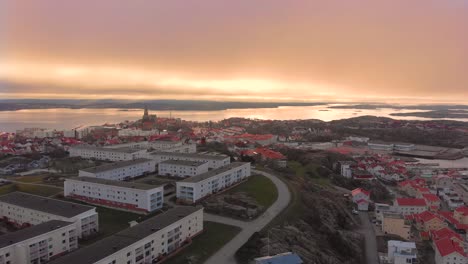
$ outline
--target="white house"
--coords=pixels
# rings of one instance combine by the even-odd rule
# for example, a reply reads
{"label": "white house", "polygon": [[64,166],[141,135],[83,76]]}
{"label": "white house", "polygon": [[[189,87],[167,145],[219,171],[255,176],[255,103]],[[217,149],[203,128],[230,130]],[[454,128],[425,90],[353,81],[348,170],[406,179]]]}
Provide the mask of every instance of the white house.
{"label": "white house", "polygon": [[133,211],[140,213],[148,213],[162,208],[164,200],[164,186],[157,186],[139,183],[119,181],[87,177],[67,178],[64,183],[64,196],[89,203],[122,210]]}
{"label": "white house", "polygon": [[388,257],[389,263],[394,264],[400,264],[415,263],[417,259],[417,251],[415,242],[406,242],[394,240],[390,240],[387,245],[388,247]]}
{"label": "white house", "polygon": [[177,199],[182,202],[189,203],[194,203],[207,196],[218,192],[232,185],[240,182],[251,175],[250,163],[240,162],[234,162],[223,167],[209,171],[205,173],[185,179],[176,183]]}
{"label": "white house", "polygon": [[343,177],[348,178],[352,178],[352,170],[351,166],[355,163],[351,161],[341,161],[339,162],[341,166],[340,172]]}
{"label": "white house", "polygon": [[164,161],[171,160],[184,160],[189,161],[208,162],[208,169],[214,169],[230,164],[230,157],[226,155],[220,154],[211,154],[189,153],[184,153],[162,152],[154,152],[150,154],[152,160],[153,158],[158,164]]}
{"label": "white house", "polygon": [[74,250],[78,248],[78,238],[75,223],[56,220],[52,220],[14,232],[5,234],[0,237],[0,263],[6,264],[45,263],[66,253]]}
{"label": "white house", "polygon": [[121,264],[161,263],[168,254],[175,253],[181,247],[190,243],[193,237],[199,234],[203,231],[203,208],[197,207],[186,206],[182,207],[176,207],[129,228],[62,257],[49,264]]}
{"label": "white house", "polygon": [[352,193],[352,199],[355,204],[357,204],[358,210],[361,211],[368,211],[368,207],[370,202],[370,191],[360,188],[359,188],[352,190],[351,195]]}
{"label": "white house", "polygon": [[395,211],[405,216],[413,214],[418,214],[428,210],[427,202],[423,199],[417,198],[397,198],[394,203]]}
{"label": "white house", "polygon": [[75,223],[77,233],[80,238],[98,232],[99,227],[98,222],[98,215],[94,207],[58,200],[20,192],[13,192],[0,197],[0,216],[5,221],[13,224],[18,227],[25,227],[33,225],[37,225],[52,220],[58,220]]}
{"label": "white house", "polygon": [[192,177],[204,173],[208,171],[208,162],[193,161],[181,160],[167,160],[158,164],[158,174],[163,175],[183,177]]}
{"label": "white house", "polygon": [[462,247],[451,239],[447,237],[434,242],[435,246],[434,251],[435,249],[435,264],[464,264],[468,263],[468,259],[467,255]]}
{"label": "white house", "polygon": [[69,148],[70,157],[81,157],[85,159],[107,160],[110,161],[126,161],[133,160],[146,157],[147,149],[125,148],[106,148],[91,146],[87,146],[82,145],[78,146],[74,146]]}
{"label": "white house", "polygon": [[79,177],[91,177],[112,180],[124,180],[141,176],[147,173],[151,173],[156,171],[156,163],[154,160],[146,159],[141,158],[141,159],[122,161],[89,168],[85,169],[79,170]]}

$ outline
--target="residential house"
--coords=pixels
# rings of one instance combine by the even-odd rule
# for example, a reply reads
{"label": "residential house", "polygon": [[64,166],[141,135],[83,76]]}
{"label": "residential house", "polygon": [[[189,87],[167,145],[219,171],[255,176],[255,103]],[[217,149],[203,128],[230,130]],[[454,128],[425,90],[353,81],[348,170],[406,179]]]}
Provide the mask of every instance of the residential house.
{"label": "residential house", "polygon": [[352,195],[352,199],[355,204],[357,204],[357,207],[359,211],[368,211],[368,207],[370,202],[370,192],[366,190],[361,188],[356,188],[358,189],[354,189],[351,193]]}

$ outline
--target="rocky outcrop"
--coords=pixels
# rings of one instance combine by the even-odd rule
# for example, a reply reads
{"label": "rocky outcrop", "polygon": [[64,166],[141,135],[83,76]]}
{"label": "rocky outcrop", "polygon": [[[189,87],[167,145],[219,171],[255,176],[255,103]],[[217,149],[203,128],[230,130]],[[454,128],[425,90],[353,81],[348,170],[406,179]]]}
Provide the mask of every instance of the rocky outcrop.
{"label": "rocky outcrop", "polygon": [[252,219],[256,217],[264,211],[264,208],[261,206],[252,198],[246,193],[242,192],[239,192],[231,194],[223,194],[211,197],[203,202],[204,207],[206,212],[237,218],[244,219]]}

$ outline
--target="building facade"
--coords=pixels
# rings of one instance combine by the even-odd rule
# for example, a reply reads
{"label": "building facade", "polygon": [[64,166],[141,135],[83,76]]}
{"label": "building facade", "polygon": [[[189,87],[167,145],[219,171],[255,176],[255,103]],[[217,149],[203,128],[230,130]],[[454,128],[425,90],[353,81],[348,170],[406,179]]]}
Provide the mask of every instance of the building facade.
{"label": "building facade", "polygon": [[171,209],[163,213],[97,242],[91,245],[71,253],[50,263],[53,264],[124,264],[158,263],[163,260],[167,255],[174,254],[181,247],[190,243],[193,237],[199,234],[203,231],[203,208],[197,207],[185,206]]}
{"label": "building facade", "polygon": [[0,236],[0,263],[5,264],[20,264],[29,263],[40,264],[45,263],[66,253],[74,250],[78,248],[78,235],[77,233],[75,223],[53,220],[44,223]]}
{"label": "building facade", "polygon": [[416,244],[413,242],[406,242],[394,240],[390,240],[387,245],[388,247],[388,258],[390,262],[389,263],[395,264],[399,264],[416,263],[417,259],[417,253]]}
{"label": "building facade", "polygon": [[109,180],[87,177],[78,177],[66,179],[64,183],[64,196],[89,203],[117,209],[121,210],[132,211],[139,213],[149,213],[162,208],[164,200],[164,186],[156,186],[138,183]]}
{"label": "building facade", "polygon": [[114,180],[118,180],[120,181],[137,177],[141,176],[147,173],[151,173],[156,171],[156,162],[153,160],[141,158],[136,160],[122,161],[118,162],[85,169],[79,171],[79,177],[90,177],[103,179]]}
{"label": "building facade", "polygon": [[188,153],[182,153],[160,152],[154,152],[150,154],[152,160],[153,158],[158,164],[165,161],[170,160],[180,160],[200,162],[208,162],[208,169],[215,169],[224,166],[228,165],[230,162],[230,157],[226,155],[220,155],[222,154],[214,155],[210,154]]}
{"label": "building facade", "polygon": [[196,144],[191,143],[187,143],[180,141],[164,141],[146,141],[134,142],[112,145],[106,146],[103,148],[116,149],[120,148],[143,149],[152,149],[158,151],[170,152],[183,153],[196,153]]}
{"label": "building facade", "polygon": [[394,206],[397,212],[405,216],[407,215],[418,214],[423,212],[427,210],[427,205],[424,199],[412,198],[397,198],[395,201]]}
{"label": "building facade", "polygon": [[434,251],[435,249],[435,264],[464,264],[468,263],[467,253],[466,255],[463,248],[459,246],[456,242],[448,238],[444,238],[434,242],[435,246]]}
{"label": "building facade", "polygon": [[70,157],[80,157],[86,159],[91,159],[113,161],[128,161],[146,157],[146,149],[124,148],[106,148],[91,146],[74,146],[69,148]]}
{"label": "building facade", "polygon": [[0,197],[0,216],[3,220],[21,228],[37,225],[52,220],[57,220],[75,223],[77,233],[80,238],[88,236],[98,232],[99,228],[98,217],[95,207],[87,206],[69,202],[18,192],[13,192]]}
{"label": "building facade", "polygon": [[208,162],[191,161],[181,160],[167,160],[158,164],[158,174],[161,175],[167,176],[188,177],[192,177],[204,173],[208,171]]}
{"label": "building facade", "polygon": [[194,203],[205,197],[218,192],[226,188],[242,181],[251,175],[250,163],[240,162],[235,162],[223,167],[209,171],[205,173],[176,182],[176,196],[179,201],[185,203]]}

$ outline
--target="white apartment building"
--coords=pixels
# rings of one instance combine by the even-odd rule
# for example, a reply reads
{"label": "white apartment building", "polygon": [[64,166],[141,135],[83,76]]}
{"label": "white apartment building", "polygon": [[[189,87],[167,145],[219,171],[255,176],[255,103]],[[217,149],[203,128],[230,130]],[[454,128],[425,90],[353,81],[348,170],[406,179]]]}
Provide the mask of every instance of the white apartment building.
{"label": "white apartment building", "polygon": [[78,238],[75,223],[67,222],[56,220],[52,220],[44,223],[0,236],[0,264],[20,264],[31,263],[38,264],[45,263],[61,255],[74,250],[78,248]]}
{"label": "white apartment building", "polygon": [[170,152],[185,153],[196,153],[196,144],[191,143],[187,143],[180,141],[141,141],[139,142],[134,142],[112,145],[106,146],[103,148],[114,149],[119,148],[142,149],[152,149],[158,151]]}
{"label": "white apartment building", "polygon": [[51,138],[56,136],[57,135],[57,131],[56,130],[48,129],[45,129],[43,130],[34,131],[33,133],[33,137],[38,138]]}
{"label": "white apartment building", "polygon": [[178,200],[187,203],[194,203],[207,196],[218,192],[226,188],[243,180],[251,175],[251,170],[250,163],[240,162],[234,162],[223,167],[209,171],[205,173],[176,182],[176,196]]}
{"label": "white apartment building", "polygon": [[428,210],[428,207],[425,200],[424,199],[414,198],[397,198],[394,203],[394,207],[396,212],[401,214],[405,216],[413,214],[418,214]]}
{"label": "white apartment building", "polygon": [[79,237],[84,237],[98,232],[99,227],[98,222],[98,215],[95,207],[88,206],[39,196],[20,192],[13,192],[0,197],[0,216],[4,221],[9,222],[18,227],[25,227],[39,224],[53,220],[59,220],[74,223]]}
{"label": "white apartment building", "polygon": [[159,134],[159,130],[151,130],[133,129],[120,129],[118,132],[118,136],[121,137],[128,137],[141,136],[145,137],[148,136],[157,135]]}
{"label": "white apartment building", "polygon": [[388,257],[389,263],[396,264],[400,264],[415,263],[417,259],[417,253],[416,244],[413,242],[406,242],[394,240],[390,240],[387,245],[388,247]]}
{"label": "white apartment building", "polygon": [[50,264],[125,264],[158,263],[163,260],[166,256],[174,252],[181,247],[191,242],[192,238],[203,231],[203,208],[199,207],[184,206],[171,209],[163,213],[97,242],[60,258]]}
{"label": "white apartment building", "polygon": [[220,154],[211,154],[189,153],[182,153],[160,152],[152,152],[150,158],[155,160],[158,164],[164,161],[171,160],[184,160],[188,161],[207,162],[209,169],[214,169],[222,167],[228,165],[230,162],[230,157],[226,155]]}
{"label": "white apartment building", "polygon": [[133,160],[146,157],[146,152],[148,152],[144,149],[124,148],[106,148],[91,146],[86,146],[80,145],[82,146],[74,146],[69,148],[70,157],[80,157],[86,159],[106,160],[111,161],[124,161]]}
{"label": "white apartment building", "polygon": [[119,181],[87,177],[67,178],[64,183],[64,196],[89,203],[114,208],[119,210],[132,211],[140,213],[150,213],[163,207],[164,193],[164,186],[157,186],[139,183]]}
{"label": "white apartment building", "polygon": [[158,166],[158,174],[161,175],[167,176],[188,177],[192,177],[204,173],[208,171],[208,162],[191,161],[183,160],[168,160],[161,162]]}
{"label": "white apartment building", "polygon": [[89,177],[120,181],[137,177],[141,176],[147,173],[151,173],[156,171],[156,163],[154,160],[146,159],[141,158],[133,160],[117,162],[89,168],[81,170],[79,170],[79,177]]}
{"label": "white apartment building", "polygon": [[348,178],[352,178],[352,170],[351,166],[355,163],[351,161],[340,161],[341,168],[340,169],[340,173],[343,177]]}

